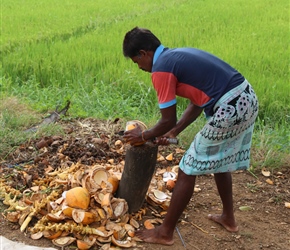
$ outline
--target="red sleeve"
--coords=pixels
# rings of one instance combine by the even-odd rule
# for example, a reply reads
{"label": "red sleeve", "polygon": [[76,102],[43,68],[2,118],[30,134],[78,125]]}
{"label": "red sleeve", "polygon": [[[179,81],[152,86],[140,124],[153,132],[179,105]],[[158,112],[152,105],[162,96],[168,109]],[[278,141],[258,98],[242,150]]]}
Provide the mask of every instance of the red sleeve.
{"label": "red sleeve", "polygon": [[164,72],[155,72],[153,73],[152,74],[152,79],[153,85],[157,93],[158,100],[159,104],[163,104],[171,102],[175,100],[176,98],[176,93],[177,83],[178,83],[177,79],[172,73]]}

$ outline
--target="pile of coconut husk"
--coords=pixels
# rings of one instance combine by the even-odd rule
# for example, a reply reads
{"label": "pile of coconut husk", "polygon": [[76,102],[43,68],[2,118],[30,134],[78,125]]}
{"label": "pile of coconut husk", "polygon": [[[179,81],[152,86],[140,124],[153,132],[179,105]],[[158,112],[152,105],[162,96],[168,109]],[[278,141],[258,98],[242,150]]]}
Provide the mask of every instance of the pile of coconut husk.
{"label": "pile of coconut husk", "polygon": [[[109,135],[102,132],[98,138],[92,136],[93,121],[89,121],[90,126],[82,126],[82,131],[86,138],[73,138],[49,137],[21,146],[17,150],[21,163],[10,165],[5,164],[1,170],[0,189],[0,197],[7,208],[3,214],[7,220],[20,225],[20,231],[30,235],[31,239],[38,239],[44,237],[52,241],[54,245],[61,247],[76,244],[79,249],[87,249],[97,245],[104,249],[110,249],[114,247],[129,248],[135,246],[139,240],[135,235],[135,230],[141,227],[153,228],[155,224],[161,224],[170,202],[171,195],[177,176],[178,168],[173,155],[182,154],[182,150],[178,148],[173,152],[163,155],[159,152],[157,160],[161,167],[157,167],[146,196],[143,207],[136,213],[129,214],[126,200],[114,197],[124,168],[124,156],[127,145],[113,133]],[[25,158],[30,159],[28,163]]]}

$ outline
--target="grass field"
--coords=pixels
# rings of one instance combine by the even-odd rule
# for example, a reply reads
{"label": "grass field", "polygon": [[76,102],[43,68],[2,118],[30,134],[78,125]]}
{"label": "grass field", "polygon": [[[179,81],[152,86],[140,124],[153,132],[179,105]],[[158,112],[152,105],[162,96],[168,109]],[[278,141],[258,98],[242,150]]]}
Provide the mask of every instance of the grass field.
{"label": "grass field", "polygon": [[[71,0],[56,1],[32,0],[1,0],[1,96],[3,100],[13,95],[36,111],[43,112],[54,109],[56,105],[62,105],[69,99],[72,104],[69,114],[74,117],[96,117],[102,119],[112,119],[119,117],[130,119],[139,119],[149,124],[153,124],[159,116],[155,93],[151,85],[150,75],[139,70],[130,60],[126,60],[122,54],[122,42],[125,32],[136,26],[149,28],[159,37],[164,45],[171,47],[191,46],[206,50],[222,58],[240,71],[253,85],[259,98],[260,106],[259,120],[256,129],[256,145],[262,144],[260,138],[275,138],[269,143],[279,151],[289,144],[288,130],[290,113],[289,94],[290,90],[289,79],[289,0],[259,0],[221,0],[217,2],[212,0],[139,1],[127,0],[122,1],[114,0],[109,1]],[[186,105],[186,101],[180,99],[178,109],[180,115]]]}

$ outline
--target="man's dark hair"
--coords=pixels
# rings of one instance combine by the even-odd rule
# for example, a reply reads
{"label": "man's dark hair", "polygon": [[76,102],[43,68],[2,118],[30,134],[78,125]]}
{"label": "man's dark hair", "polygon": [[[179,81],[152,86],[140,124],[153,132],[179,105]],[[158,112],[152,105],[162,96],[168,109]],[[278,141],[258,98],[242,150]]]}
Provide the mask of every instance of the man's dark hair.
{"label": "man's dark hair", "polygon": [[159,39],[150,31],[150,30],[142,28],[136,27],[131,30],[131,31],[127,32],[124,38],[123,45],[123,53],[125,57],[129,57],[131,58],[138,55],[140,50],[151,51],[155,52],[155,50],[159,47],[161,43]]}

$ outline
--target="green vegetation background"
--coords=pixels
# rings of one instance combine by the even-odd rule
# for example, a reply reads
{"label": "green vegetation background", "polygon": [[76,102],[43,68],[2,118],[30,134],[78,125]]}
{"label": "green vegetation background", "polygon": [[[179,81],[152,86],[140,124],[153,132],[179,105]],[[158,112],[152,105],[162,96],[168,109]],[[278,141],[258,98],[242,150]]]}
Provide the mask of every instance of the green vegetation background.
{"label": "green vegetation background", "polygon": [[[124,58],[122,54],[122,41],[126,32],[136,26],[144,27],[153,31],[161,40],[164,45],[170,47],[181,47],[185,46],[196,47],[210,52],[225,60],[240,71],[252,84],[258,96],[260,104],[260,111],[255,133],[254,147],[262,149],[268,148],[265,153],[276,152],[269,159],[275,162],[277,152],[289,153],[289,135],[288,130],[290,110],[289,95],[289,0],[218,0],[177,0],[173,1],[157,0],[153,1],[113,0],[109,1],[73,0],[27,0],[1,0],[1,73],[0,92],[2,101],[0,119],[2,130],[0,135],[6,146],[17,142],[9,137],[7,131],[13,132],[12,126],[20,126],[13,118],[13,111],[8,111],[5,100],[12,96],[39,112],[47,112],[57,105],[64,105],[67,100],[71,100],[70,117],[93,117],[101,119],[114,119],[118,117],[126,119],[139,119],[150,125],[160,117],[154,90],[151,85],[150,74],[140,71],[131,61]],[[203,123],[202,118],[182,135],[187,144]],[[187,104],[185,100],[178,100],[178,111],[180,115]],[[270,164],[265,159],[261,165]]]}

